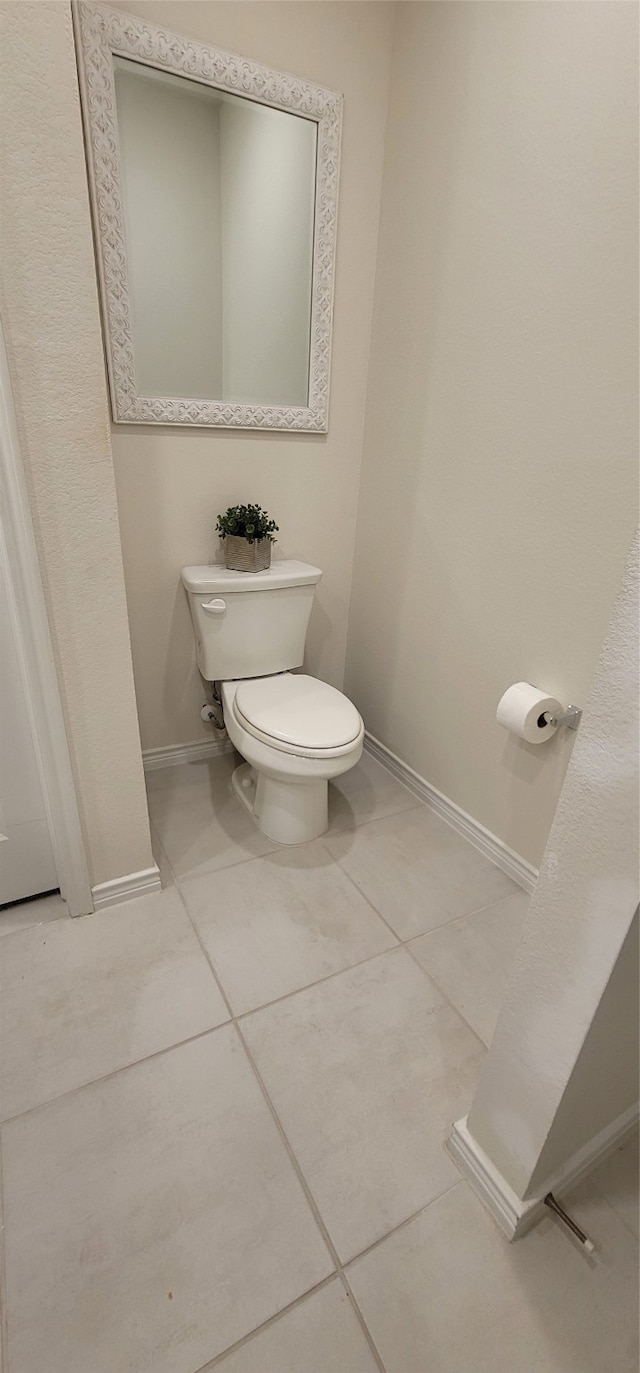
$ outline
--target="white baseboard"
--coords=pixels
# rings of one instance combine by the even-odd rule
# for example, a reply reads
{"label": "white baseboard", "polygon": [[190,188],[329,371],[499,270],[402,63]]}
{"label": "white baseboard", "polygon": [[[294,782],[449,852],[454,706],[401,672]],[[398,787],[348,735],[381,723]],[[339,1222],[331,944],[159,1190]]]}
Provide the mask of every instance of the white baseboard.
{"label": "white baseboard", "polygon": [[[376,759],[409,790],[437,813],[453,828],[527,891],[533,891],[538,874],[536,869],[468,814],[424,779],[372,735],[366,732],[364,745],[367,752]],[[145,772],[227,754],[234,751],[233,745],[224,732],[220,737],[178,745],[145,750],[142,755]]]}
{"label": "white baseboard", "polygon": [[565,1193],[577,1185],[612,1153],[623,1145],[633,1134],[637,1128],[640,1115],[640,1103],[636,1103],[608,1125],[570,1158],[565,1164],[536,1189],[536,1194],[543,1198],[549,1191]]}
{"label": "white baseboard", "polygon": [[233,751],[233,747],[225,730],[220,737],[188,743],[183,745],[173,745],[143,751],[143,764],[145,772],[176,765],[203,760],[208,758],[225,754]]}
{"label": "white baseboard", "polygon": [[636,1104],[615,1120],[577,1152],[556,1172],[537,1187],[534,1195],[524,1200],[519,1198],[469,1131],[466,1117],[455,1123],[447,1143],[447,1151],[486,1208],[493,1216],[509,1240],[518,1239],[545,1215],[544,1197],[550,1192],[566,1195],[617,1148],[621,1147],[637,1128],[640,1104]]}
{"label": "white baseboard", "polygon": [[447,823],[529,893],[534,890],[539,871],[511,849],[460,807],[423,778],[371,734],[365,733],[365,751],[375,758],[409,790],[432,809]]}
{"label": "white baseboard", "polygon": [[492,1215],[509,1240],[517,1239],[539,1216],[531,1216],[532,1211],[539,1211],[535,1201],[524,1203],[516,1194],[468,1130],[466,1117],[455,1123],[446,1145],[447,1151],[458,1168],[486,1208]]}
{"label": "white baseboard", "polygon": [[94,907],[96,911],[137,897],[161,890],[161,881],[159,869],[155,866],[96,885],[92,889],[92,895]]}

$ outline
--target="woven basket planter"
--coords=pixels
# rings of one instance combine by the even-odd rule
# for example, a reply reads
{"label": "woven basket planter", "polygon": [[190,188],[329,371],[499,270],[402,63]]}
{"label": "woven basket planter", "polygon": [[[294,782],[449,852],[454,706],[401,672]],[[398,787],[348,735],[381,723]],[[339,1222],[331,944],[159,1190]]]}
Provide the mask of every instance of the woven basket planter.
{"label": "woven basket planter", "polygon": [[228,534],[225,539],[225,556],[227,569],[253,573],[257,573],[270,567],[272,543],[270,539],[264,538],[250,543],[243,537]]}

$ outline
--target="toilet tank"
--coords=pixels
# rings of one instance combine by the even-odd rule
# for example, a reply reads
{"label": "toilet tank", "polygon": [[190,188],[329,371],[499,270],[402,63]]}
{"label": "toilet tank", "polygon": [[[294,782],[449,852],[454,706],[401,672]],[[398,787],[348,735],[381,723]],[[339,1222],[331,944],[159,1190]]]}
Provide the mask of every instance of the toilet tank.
{"label": "toilet tank", "polygon": [[299,561],[283,560],[274,562],[269,569],[258,573],[236,572],[217,565],[186,567],[182,569],[182,580],[187,592],[195,636],[198,667],[206,681],[221,681],[269,675],[302,666],[306,634],[316,586],[322,575],[320,569]]}

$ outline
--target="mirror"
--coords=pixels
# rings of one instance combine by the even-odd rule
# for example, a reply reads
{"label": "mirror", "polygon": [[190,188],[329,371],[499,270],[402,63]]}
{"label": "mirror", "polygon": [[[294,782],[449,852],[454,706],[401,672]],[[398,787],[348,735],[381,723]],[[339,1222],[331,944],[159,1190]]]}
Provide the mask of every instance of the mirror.
{"label": "mirror", "polygon": [[312,121],[118,57],[115,61],[115,82],[125,233],[130,279],[131,322],[136,373],[141,392],[150,396],[174,395],[245,404],[307,406],[308,391],[316,147],[316,125]]}
{"label": "mirror", "polygon": [[83,101],[113,414],[116,421],[326,430],[336,223],[341,100],[336,94],[161,30],[139,19],[96,5],[80,4],[77,11]]}

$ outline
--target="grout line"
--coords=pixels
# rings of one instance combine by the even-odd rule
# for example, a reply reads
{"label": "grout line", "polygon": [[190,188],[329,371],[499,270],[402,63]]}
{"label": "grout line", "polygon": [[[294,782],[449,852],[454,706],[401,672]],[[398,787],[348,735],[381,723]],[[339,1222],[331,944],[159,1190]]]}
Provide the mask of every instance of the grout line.
{"label": "grout line", "polygon": [[278,846],[277,849],[270,849],[261,854],[252,854],[220,866],[203,870],[197,870],[178,876],[169,863],[157,827],[154,826],[154,831],[165,856],[174,884],[178,887],[181,882],[197,878],[212,877],[219,873],[228,871],[233,868],[271,856],[274,852],[278,852],[282,846]]}
{"label": "grout line", "polygon": [[[304,987],[283,996],[254,1010],[234,1015],[214,964],[201,939],[193,918],[188,908],[187,901],[180,890],[179,894],[200,945],[231,1014],[233,1024],[244,1048],[247,1058],[262,1092],[263,1096],[304,1194],[317,1226],[323,1238],[335,1268],[335,1272],[341,1280],[351,1305],[380,1373],[386,1373],[381,1356],[359,1306],[342,1263],[296,1156],[258,1067],[245,1038],[240,1021],[270,1005],[276,1004],[323,982],[329,981],[354,967],[361,966],[378,957],[393,953],[405,946],[405,942],[399,940],[396,933],[367,897],[362,893],[348,873],[344,874],[390,932],[396,943],[387,950],[381,951],[356,964],[352,965]],[[389,1235],[402,1228],[436,1201],[439,1197],[431,1201],[387,1232],[366,1249],[355,1255],[346,1262],[350,1264],[383,1242]],[[428,981],[432,980],[410,952],[413,963],[414,961]],[[170,871],[175,881],[175,875],[166,856],[166,852],[159,841]],[[230,1350],[226,1350],[209,1367],[213,1368]],[[444,1195],[461,1183],[455,1182],[440,1195]],[[245,1338],[247,1340],[262,1327],[258,1327]],[[475,1032],[471,1031],[476,1039],[486,1048]],[[207,1365],[199,1373],[207,1373]],[[460,1015],[456,1008],[449,1002],[455,1012]],[[327,850],[332,861],[337,861]]]}
{"label": "grout line", "polygon": [[[256,1327],[196,1371],[196,1373],[206,1373],[220,1366],[227,1357],[251,1341],[253,1337],[277,1323],[297,1307],[332,1283],[342,1281],[344,1287],[355,1315],[361,1325],[366,1324],[350,1283],[346,1271],[381,1246],[391,1237],[406,1228],[456,1189],[465,1186],[464,1178],[460,1177],[441,1193],[401,1221],[365,1248],[344,1262],[338,1261],[335,1271]],[[379,1365],[385,1373],[378,1351],[371,1350],[378,1354]]]}
{"label": "grout line", "polygon": [[254,1337],[276,1324],[297,1307],[321,1291],[332,1283],[338,1281],[339,1276],[336,1272],[332,1273],[261,1323],[199,1368],[194,1373],[206,1373],[220,1366],[228,1356],[236,1352],[250,1342]]}
{"label": "grout line", "polygon": [[[380,1373],[385,1373],[384,1364],[358,1305],[341,1261],[287,1135],[245,1038],[239,1021],[264,1009],[341,975],[366,964],[376,958],[394,953],[400,948],[405,948],[428,982],[433,984],[438,992],[464,1022],[468,1024],[458,1009],[427,972],[408,945],[421,935],[412,935],[410,940],[403,940],[342,865],[327,848],[328,857],[339,866],[340,870],[392,936],[394,943],[387,950],[381,950],[354,964],[349,964],[344,968],[253,1009],[236,1016],[211,958],[202,941],[183,894],[180,883],[189,879],[178,879],[169,859],[156,825],[150,815],[151,824],[156,841],[181,903],[228,1012],[229,1020],[220,1025],[210,1026],[194,1035],[166,1046],[130,1063],[121,1065],[111,1072],[82,1084],[47,1101],[38,1103],[24,1111],[6,1118],[2,1125],[45,1108],[66,1097],[73,1096],[93,1085],[105,1082],[121,1073],[195,1041],[232,1023],[243,1047],[244,1051],[286,1151],[320,1233],[336,1270],[266,1321],[247,1333],[240,1341],[223,1351],[207,1364],[202,1366],[200,1373],[204,1373],[218,1365],[229,1353],[243,1345],[261,1330],[268,1327],[315,1292],[320,1290],[337,1277],[341,1280]],[[346,1264],[351,1265],[380,1245],[390,1236],[407,1225],[460,1183],[456,1182],[452,1186],[381,1236],[368,1247],[347,1260]],[[272,852],[279,852],[280,845],[264,854],[251,855],[221,869],[214,869],[201,873],[191,873],[188,877],[199,876],[215,877],[215,873],[269,856]],[[418,808],[427,809],[424,802],[417,800],[415,805],[390,814],[404,814]],[[353,827],[358,829],[377,820],[391,818],[391,816],[376,816]],[[325,836],[320,836],[320,840],[349,832],[338,829]],[[470,1025],[471,1031],[485,1050],[486,1046]],[[5,1324],[3,1318],[2,1335],[5,1343]],[[0,1167],[0,1203],[2,1180]],[[487,903],[496,906],[500,902]],[[455,922],[449,921],[443,925]],[[462,916],[454,919],[466,918]]]}
{"label": "grout line", "polygon": [[[150,824],[154,831],[170,868],[174,882],[177,886],[182,881],[186,881],[191,878],[209,876],[217,872],[225,871],[229,868],[239,866],[245,863],[268,857],[275,853],[290,849],[291,846],[276,843],[262,854],[252,854],[234,861],[223,866],[202,871],[194,871],[179,877],[169,863],[157,824],[153,818],[149,795],[147,792],[147,804]],[[357,822],[351,826],[350,822],[344,826],[340,826],[334,829],[330,828],[316,840],[307,842],[313,843],[323,841],[349,833],[380,820],[390,819],[397,815],[409,813],[415,809],[430,810],[426,803],[414,797],[402,783],[398,782],[399,786],[403,787],[407,794],[413,797],[413,804],[398,811],[394,811]],[[341,866],[340,861],[330,854],[331,860]],[[167,788],[166,792],[171,792],[172,788]],[[389,774],[392,778],[394,774]]]}
{"label": "grout line", "polygon": [[465,920],[469,920],[497,907],[507,901],[512,900],[514,896],[522,894],[530,898],[530,894],[525,892],[521,888],[519,892],[508,893],[494,901],[490,901],[486,904],[454,917],[436,926],[415,935],[412,935],[402,942],[409,943],[429,935],[445,928],[451,927]]}
{"label": "grout line", "polygon": [[336,1271],[342,1279],[359,1318],[362,1329],[373,1356],[381,1373],[387,1373],[372,1336],[359,1310],[344,1274],[342,1263],[323,1218],[275,1107],[272,1101],[265,1083],[240,1027],[236,1021],[236,1030],[244,1047],[248,1059],[280,1135],[318,1228],[323,1238]]}
{"label": "grout line", "polygon": [[[401,944],[406,945],[414,940],[435,932],[444,929],[460,920],[470,918],[494,907],[520,893],[518,892],[507,893],[496,901],[490,901],[483,905],[457,916],[445,920],[437,925],[410,935],[405,938],[398,934],[387,918],[374,903],[371,897],[366,894],[352,874],[343,866],[342,859],[333,855],[329,852],[331,857],[358,892],[369,904],[379,917],[391,931]],[[329,836],[321,836],[319,841],[324,840]]]}
{"label": "grout line", "polygon": [[[380,1373],[387,1373],[372,1336],[364,1320],[346,1279],[340,1259],[291,1144],[243,1033],[242,1028],[233,1012],[212,960],[201,939],[183,896],[179,893],[183,905],[213,975],[231,1015],[233,1025],[243,1047],[246,1057],[275,1125],[309,1208],[324,1242],[335,1271],[341,1278],[349,1296],[367,1342]],[[173,876],[173,871],[167,858],[167,864]]]}
{"label": "grout line", "polygon": [[[469,1022],[462,1012],[432,974],[428,973],[410,946],[414,941],[438,930],[446,929],[459,921],[470,918],[494,907],[518,893],[508,893],[494,902],[490,902],[458,917],[445,921],[441,924],[404,939],[398,934],[389,921],[375,905],[372,899],[364,893],[355,879],[342,865],[341,860],[330,855],[361,896],[365,899],[378,917],[398,941],[398,946],[404,948],[430,984],[434,986],[438,992],[464,1023],[487,1052],[489,1046]],[[393,952],[392,948],[381,952]],[[331,974],[336,977],[341,974]]]}
{"label": "grout line", "polygon": [[[278,1116],[268,1094],[264,1083],[251,1054],[237,1018],[234,1014],[210,955],[201,938],[181,892],[180,898],[203,954],[228,1008],[232,1022],[239,1037],[247,1058],[260,1087],[287,1151],[295,1167],[296,1174],[300,1177],[297,1162]],[[337,1254],[322,1221],[320,1229],[332,1259],[337,1270],[339,1262]],[[301,1179],[304,1191],[315,1217],[317,1209],[305,1181]]]}
{"label": "grout line", "polygon": [[[354,968],[364,966],[377,958],[396,953],[405,946],[399,943],[386,950],[379,951],[356,964],[350,965],[317,981],[288,993],[279,998],[238,1015],[234,1013],[209,956],[195,928],[191,915],[187,910],[187,916],[228,1012],[228,1019],[199,1031],[195,1034],[163,1046],[128,1063],[121,1064],[109,1072],[82,1083],[43,1101],[37,1102],[21,1111],[0,1119],[0,1132],[5,1125],[73,1096],[89,1087],[107,1082],[120,1073],[129,1071],[140,1064],[147,1063],[164,1054],[185,1046],[228,1026],[232,1023],[240,1029],[239,1022],[325,982],[331,981]],[[464,1018],[443,991],[443,997],[464,1021]],[[429,982],[433,982],[420,963],[416,964]],[[181,902],[185,905],[183,896],[178,892]],[[418,962],[412,953],[412,961]],[[488,1047],[480,1040],[483,1048]],[[442,991],[435,983],[437,991]],[[476,1038],[481,1038],[472,1030]]]}
{"label": "grout line", "polygon": [[502,871],[522,890],[532,894],[540,871],[487,829],[408,765],[372,735],[367,732],[365,738],[364,751],[423,804],[437,818],[485,857],[493,866]]}
{"label": "grout line", "polygon": [[235,1023],[235,1015],[228,997],[193,919],[190,912],[185,899],[176,879],[175,874],[161,841],[158,835],[158,840],[168,868],[174,882],[177,895],[203,955],[210,969],[213,978],[221,995],[228,1012],[230,1020]]}
{"label": "grout line", "polygon": [[[185,910],[204,955],[208,963],[229,1012],[231,1019],[240,1032],[239,1022],[267,1008],[280,1003],[311,988],[332,980],[355,968],[364,966],[375,959],[395,952],[398,948],[404,948],[429,984],[433,986],[473,1035],[484,1051],[488,1051],[488,1046],[482,1038],[439,984],[427,971],[409,946],[416,939],[423,935],[412,935],[410,939],[403,940],[369,898],[360,888],[351,875],[330,852],[325,843],[326,852],[333,862],[337,863],[342,873],[390,933],[396,942],[389,949],[380,951],[313,982],[296,989],[250,1010],[235,1014],[211,957],[205,947],[177,880],[159,836],[156,830],[157,839]],[[452,920],[433,928],[440,929],[456,922]],[[478,914],[496,902],[471,913]],[[321,843],[326,839],[324,835],[314,842]],[[432,933],[431,929],[422,933]],[[468,918],[465,916],[454,919]]]}
{"label": "grout line", "polygon": [[218,1024],[210,1026],[184,1039],[171,1043],[129,1063],[123,1064],[107,1073],[79,1084],[54,1097],[37,1103],[0,1120],[0,1137],[3,1128],[13,1122],[40,1110],[44,1110],[95,1085],[100,1085],[107,1082],[121,1073],[131,1071],[141,1064],[149,1062],[176,1049],[183,1047],[229,1026],[231,1018]]}
{"label": "grout line", "polygon": [[326,1225],[320,1213],[310,1188],[305,1178],[276,1109],[272,1101],[263,1078],[240,1026],[236,1026],[237,1031],[244,1049],[245,1053],[279,1133],[288,1155],[297,1175],[303,1191],[334,1265],[334,1271],[338,1273],[341,1269],[341,1262]]}
{"label": "grout line", "polygon": [[460,1009],[432,975],[427,971],[408,944],[402,945],[414,963],[420,970],[430,984],[432,984],[443,999],[456,1014],[473,1035],[486,1053],[489,1047],[479,1034],[466,1018]]}
{"label": "grout line", "polygon": [[[324,839],[337,837],[385,820],[389,820],[402,815],[407,815],[418,809],[428,810],[426,804],[414,797],[412,805],[404,806],[400,809],[387,812],[357,821],[348,821],[343,825],[337,825],[332,829],[331,825],[319,839]],[[347,798],[350,793],[340,793]]]}
{"label": "grout line", "polygon": [[402,948],[401,942],[397,942],[385,949],[381,949],[370,955],[324,976],[263,1003],[251,1009],[237,1013],[233,1018],[238,1021],[243,1021],[248,1018],[283,1002],[301,993],[322,985],[358,968],[363,967],[374,960],[396,952]]}
{"label": "grout line", "polygon": [[[421,938],[423,935],[412,935],[410,939],[404,940],[399,937],[384,915],[376,908],[371,900],[365,897],[376,914],[383,923],[390,931],[399,942],[395,947],[404,948],[414,963],[420,970],[429,983],[433,986],[469,1029],[474,1036],[479,1042],[484,1050],[488,1050],[488,1046],[448,995],[440,986],[434,977],[430,975],[419,960],[410,946],[414,939]],[[346,870],[341,868],[360,895],[365,895],[361,891],[356,882]],[[455,921],[449,921],[440,926],[434,928],[440,929],[448,927],[447,925],[455,923]],[[395,950],[392,948],[382,952],[390,953]],[[340,974],[334,974],[331,976],[337,976]],[[467,917],[457,917],[461,919]],[[430,933],[433,931],[427,931],[426,933]],[[475,914],[480,912],[472,912]]]}
{"label": "grout line", "polygon": [[358,1320],[374,1359],[381,1373],[386,1373],[386,1368],[368,1325],[357,1301],[346,1272],[341,1268],[339,1272],[339,1277],[343,1285],[355,1316]]}
{"label": "grout line", "polygon": [[394,1226],[364,1249],[345,1262],[344,1267],[349,1269],[357,1262],[366,1257],[372,1252],[383,1245],[389,1238],[406,1228],[414,1221],[458,1188],[465,1186],[465,1179],[460,1175],[450,1186]]}
{"label": "grout line", "polygon": [[[485,1050],[488,1047],[434,977],[428,973],[409,946],[423,935],[413,935],[407,940],[403,940],[367,896],[363,893],[349,873],[344,868],[340,870],[377,917],[388,930],[395,941],[389,948],[381,950],[311,982],[246,1011],[235,1013],[216,969],[198,931],[177,877],[170,863],[159,835],[152,823],[157,844],[160,849],[177,894],[199,946],[206,960],[228,1012],[228,1020],[216,1025],[209,1026],[195,1034],[174,1042],[130,1062],[121,1065],[110,1072],[88,1081],[48,1099],[0,1120],[0,1128],[14,1120],[75,1094],[96,1083],[106,1082],[120,1072],[128,1071],[139,1063],[147,1062],[164,1053],[192,1042],[232,1022],[236,1023],[323,983],[328,982],[385,955],[394,953],[401,948],[405,949],[428,982],[433,985],[441,996],[465,1023]],[[247,862],[253,862],[268,855],[255,855],[230,866],[239,866]],[[434,928],[442,929],[456,920]],[[340,862],[329,853],[332,862]],[[213,876],[212,872],[196,876]],[[42,922],[54,925],[57,921]],[[320,836],[317,842],[322,842],[324,836]],[[16,935],[26,931],[15,931]]]}

